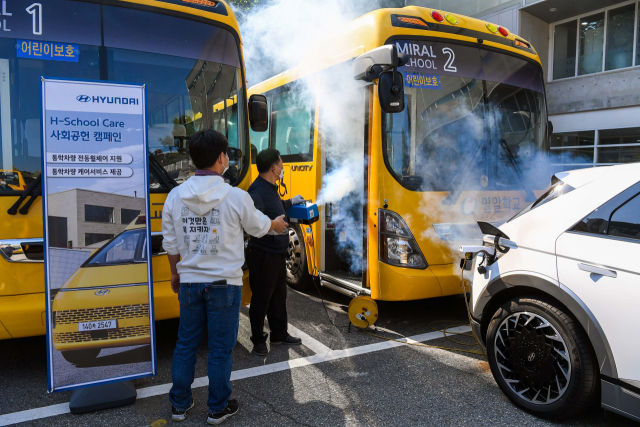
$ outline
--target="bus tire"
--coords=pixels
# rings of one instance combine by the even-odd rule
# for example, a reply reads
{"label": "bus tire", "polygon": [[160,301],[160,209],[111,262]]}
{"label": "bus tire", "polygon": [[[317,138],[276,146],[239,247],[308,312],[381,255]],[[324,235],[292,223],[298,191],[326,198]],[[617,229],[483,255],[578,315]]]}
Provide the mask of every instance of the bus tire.
{"label": "bus tire", "polygon": [[506,302],[493,316],[488,327],[487,340],[487,354],[491,370],[495,380],[507,397],[519,407],[537,416],[559,420],[581,412],[590,407],[599,394],[598,362],[587,335],[579,323],[568,313],[556,305],[536,297],[518,297]]}
{"label": "bus tire", "polygon": [[312,278],[308,271],[305,242],[299,225],[290,225],[288,230],[289,236],[289,241],[287,249],[286,264],[286,273],[288,285],[293,289],[299,291],[304,291],[309,289],[312,284]]}
{"label": "bus tire", "polygon": [[88,366],[94,363],[101,350],[102,349],[86,349],[84,350],[61,351],[63,358],[68,362],[78,366]]}

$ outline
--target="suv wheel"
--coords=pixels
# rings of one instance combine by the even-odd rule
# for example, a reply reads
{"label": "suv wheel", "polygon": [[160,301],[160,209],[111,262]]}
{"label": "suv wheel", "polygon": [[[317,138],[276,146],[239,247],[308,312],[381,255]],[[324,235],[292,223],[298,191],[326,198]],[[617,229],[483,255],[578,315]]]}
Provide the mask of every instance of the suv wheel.
{"label": "suv wheel", "polygon": [[561,309],[548,302],[534,298],[520,297],[506,302],[493,316],[488,327],[487,340],[487,354],[493,376],[504,393],[518,406],[538,416],[553,418],[565,418],[586,409],[598,394],[599,382],[596,357],[586,334],[579,323]]}
{"label": "suv wheel", "polygon": [[291,288],[300,291],[304,291],[310,288],[312,281],[311,275],[308,272],[305,245],[300,227],[298,225],[294,225],[289,228],[289,242],[287,250],[286,265],[287,282]]}

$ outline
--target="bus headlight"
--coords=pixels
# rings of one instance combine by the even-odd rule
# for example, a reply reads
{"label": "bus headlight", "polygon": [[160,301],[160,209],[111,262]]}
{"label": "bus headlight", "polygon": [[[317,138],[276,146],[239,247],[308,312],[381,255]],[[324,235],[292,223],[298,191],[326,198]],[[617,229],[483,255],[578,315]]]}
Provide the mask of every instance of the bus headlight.
{"label": "bus headlight", "polygon": [[379,239],[380,244],[379,259],[383,262],[401,267],[423,269],[429,266],[422,254],[418,245],[407,225],[398,214],[390,211],[380,210]]}

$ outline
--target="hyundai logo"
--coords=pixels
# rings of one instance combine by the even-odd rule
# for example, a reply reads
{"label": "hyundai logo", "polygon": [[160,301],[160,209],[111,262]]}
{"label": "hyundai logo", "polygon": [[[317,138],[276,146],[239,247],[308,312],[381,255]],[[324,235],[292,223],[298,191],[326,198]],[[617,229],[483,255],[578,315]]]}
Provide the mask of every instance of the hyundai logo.
{"label": "hyundai logo", "polygon": [[97,296],[103,296],[109,293],[110,291],[107,289],[102,289],[95,292],[96,297]]}
{"label": "hyundai logo", "polygon": [[529,354],[528,358],[527,358],[529,362],[533,362],[533,359],[534,361],[536,355],[535,354],[533,351],[531,354]]}
{"label": "hyundai logo", "polygon": [[86,95],[80,95],[75,98],[80,102],[89,102],[91,100],[90,96]]}

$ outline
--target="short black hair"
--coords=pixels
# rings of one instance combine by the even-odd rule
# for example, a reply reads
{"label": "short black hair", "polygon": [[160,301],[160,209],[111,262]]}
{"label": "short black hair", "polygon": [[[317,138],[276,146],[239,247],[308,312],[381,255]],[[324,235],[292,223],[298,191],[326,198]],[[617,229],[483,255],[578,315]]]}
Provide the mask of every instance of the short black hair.
{"label": "short black hair", "polygon": [[273,165],[277,165],[280,161],[280,152],[274,148],[270,147],[262,151],[258,154],[256,158],[256,162],[257,168],[259,173],[264,173],[269,171]]}
{"label": "short black hair", "polygon": [[190,138],[189,151],[191,159],[197,169],[207,169],[213,166],[216,162],[221,153],[227,153],[229,146],[227,138],[221,133],[212,129],[207,129],[195,132]]}

